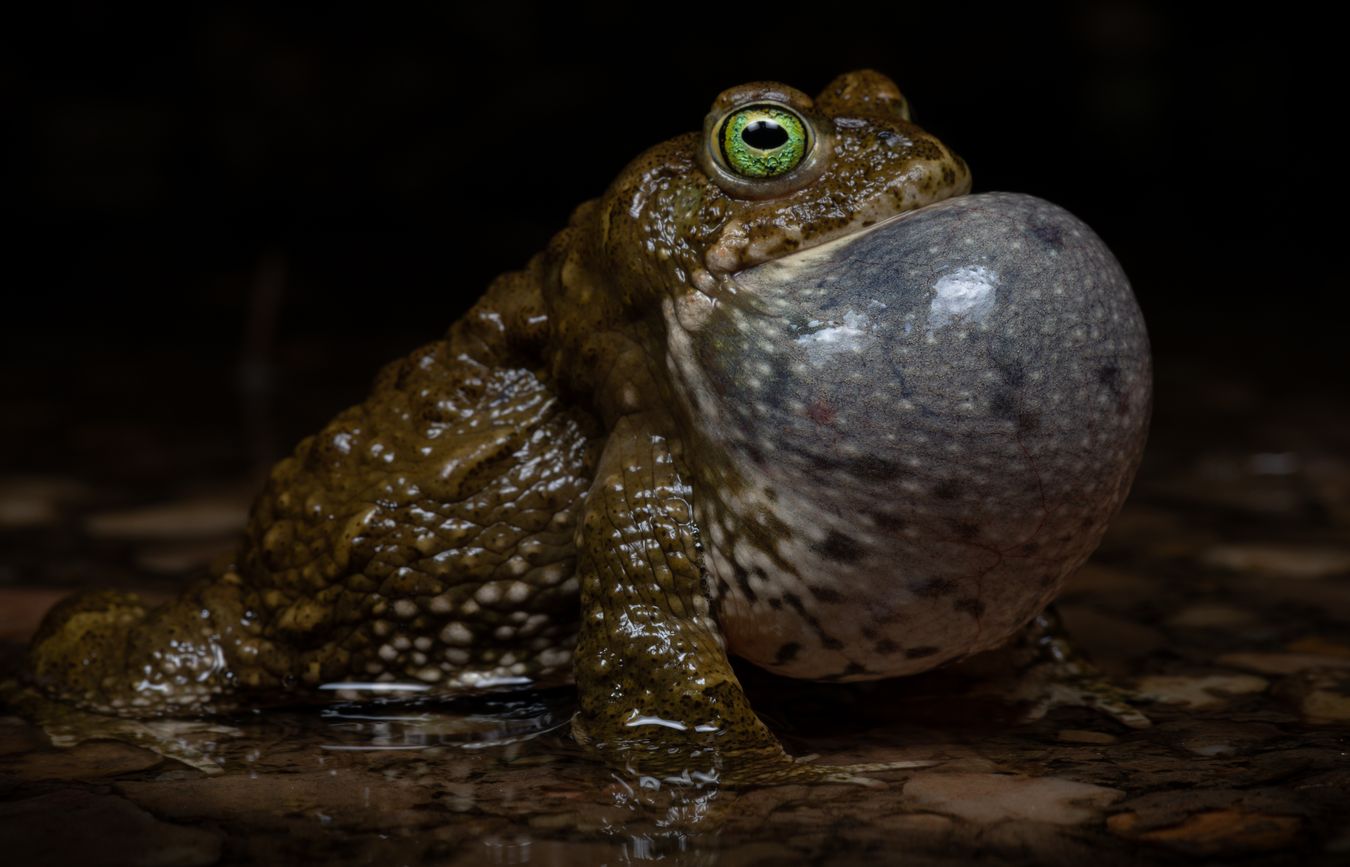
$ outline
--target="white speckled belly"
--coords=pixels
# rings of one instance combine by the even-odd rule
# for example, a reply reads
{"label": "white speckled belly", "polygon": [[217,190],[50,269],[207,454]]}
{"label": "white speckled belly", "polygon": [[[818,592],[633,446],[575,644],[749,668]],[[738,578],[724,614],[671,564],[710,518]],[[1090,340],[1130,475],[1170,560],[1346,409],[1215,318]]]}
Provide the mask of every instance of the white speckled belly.
{"label": "white speckled belly", "polygon": [[1114,257],[1091,230],[1061,208],[1028,195],[982,194],[947,200],[826,245],[736,274],[736,291],[719,296],[712,312],[690,330],[668,315],[671,371],[679,385],[699,495],[696,504],[719,619],[731,651],[771,670],[804,678],[853,680],[908,674],[1001,644],[1052,600],[1065,578],[1089,556],[1128,490],[1142,450],[1150,411],[1151,371],[1145,327],[1125,277]]}

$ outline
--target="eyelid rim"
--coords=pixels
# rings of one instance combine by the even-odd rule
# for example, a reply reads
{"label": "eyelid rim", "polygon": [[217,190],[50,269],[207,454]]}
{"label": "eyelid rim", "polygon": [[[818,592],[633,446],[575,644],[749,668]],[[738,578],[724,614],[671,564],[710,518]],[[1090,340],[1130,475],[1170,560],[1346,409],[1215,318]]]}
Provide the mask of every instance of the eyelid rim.
{"label": "eyelid rim", "polygon": [[[800,189],[819,177],[833,156],[834,143],[833,124],[813,111],[808,100],[794,100],[789,93],[780,93],[768,88],[743,93],[741,98],[731,102],[720,98],[705,118],[702,143],[698,155],[699,166],[724,191],[735,198],[756,200],[780,197]],[[787,110],[800,117],[808,134],[808,148],[801,162],[789,172],[769,178],[749,178],[736,174],[723,164],[716,136],[722,125],[731,114],[746,108],[759,105],[770,105]]]}

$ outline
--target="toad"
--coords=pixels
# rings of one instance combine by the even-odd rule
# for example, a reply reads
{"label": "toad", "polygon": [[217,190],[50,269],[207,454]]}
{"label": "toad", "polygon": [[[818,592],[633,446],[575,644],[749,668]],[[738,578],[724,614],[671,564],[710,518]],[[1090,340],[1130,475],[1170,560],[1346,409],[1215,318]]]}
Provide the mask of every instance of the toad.
{"label": "toad", "polygon": [[1150,405],[1150,363],[1143,323],[1119,264],[1087,227],[1059,208],[1029,196],[969,193],[971,176],[961,157],[913,123],[902,93],[883,75],[866,70],[839,76],[814,99],[782,83],[750,83],[721,93],[699,131],[656,145],[629,164],[600,198],[585,203],[525,269],[501,275],[443,338],[384,368],[365,402],[344,411],[272,469],[231,565],[156,608],[122,592],[90,592],[61,602],[46,618],[30,648],[30,676],[51,695],[95,711],[132,717],[215,713],[362,687],[415,690],[422,695],[574,681],[579,694],[574,735],[607,760],[647,772],[695,770],[742,780],[808,775],[753,712],[728,661],[731,654],[788,677],[848,681],[910,675],[1008,643],[1035,619],[1092,551],[1126,494],[1142,450]]}

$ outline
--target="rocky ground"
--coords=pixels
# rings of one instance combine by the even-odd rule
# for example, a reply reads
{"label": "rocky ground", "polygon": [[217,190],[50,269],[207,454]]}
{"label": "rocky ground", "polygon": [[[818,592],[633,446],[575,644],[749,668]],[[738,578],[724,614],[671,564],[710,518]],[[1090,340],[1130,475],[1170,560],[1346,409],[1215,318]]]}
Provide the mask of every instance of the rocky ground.
{"label": "rocky ground", "polygon": [[[568,691],[419,707],[344,707],[152,724],[112,722],[41,705],[10,685],[0,699],[0,851],[11,864],[204,865],[311,861],[335,864],[594,864],[644,861],[730,865],[900,863],[913,864],[1344,864],[1350,854],[1350,418],[1329,400],[1228,378],[1222,370],[1196,365],[1163,367],[1154,437],[1136,489],[1099,552],[1067,589],[1059,606],[1071,637],[1118,683],[1136,690],[1153,726],[1134,730],[1083,708],[1059,708],[1032,722],[994,688],[960,671],[854,686],[805,685],[744,671],[753,702],[793,752],[834,764],[926,759],[931,767],[871,774],[881,785],[776,786],[744,791],[681,788],[625,779],[585,759],[567,737]],[[218,407],[211,387],[173,391],[175,400],[129,408],[116,394],[139,373],[210,383],[220,373],[165,369],[141,357],[119,370],[94,371],[55,399],[34,371],[12,395],[13,422],[2,435],[10,460],[0,486],[0,669],[12,676],[25,640],[48,605],[74,587],[101,584],[165,593],[229,544],[245,512],[257,467],[239,454],[262,453],[334,409],[324,388],[294,381],[280,391],[311,396],[280,412],[248,396],[239,407]]]}

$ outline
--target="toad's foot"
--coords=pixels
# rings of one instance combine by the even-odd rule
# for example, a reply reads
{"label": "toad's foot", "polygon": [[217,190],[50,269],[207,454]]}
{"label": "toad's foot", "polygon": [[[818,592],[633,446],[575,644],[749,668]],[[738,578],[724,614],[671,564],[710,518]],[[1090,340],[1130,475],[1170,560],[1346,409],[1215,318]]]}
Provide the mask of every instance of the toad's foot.
{"label": "toad's foot", "polygon": [[1056,707],[1083,707],[1097,710],[1125,726],[1136,730],[1151,726],[1149,718],[1130,704],[1145,699],[1114,683],[1073,646],[1058,616],[1053,609],[1048,609],[1029,624],[1010,649],[1017,658],[1017,672],[1012,687],[990,689],[1006,700],[1029,705],[1025,718],[1031,721],[1039,720]]}
{"label": "toad's foot", "polygon": [[912,760],[841,765],[816,764],[817,755],[789,756],[777,743],[756,745],[730,740],[717,740],[716,732],[709,738],[690,737],[683,743],[674,743],[675,738],[642,734],[610,741],[593,738],[580,714],[573,721],[573,733],[577,740],[612,766],[623,769],[627,777],[640,780],[651,779],[668,786],[711,786],[730,788],[793,783],[838,783],[874,787],[887,785],[867,774],[910,770],[934,766],[938,761]]}
{"label": "toad's foot", "polygon": [[[228,709],[228,696],[241,686],[257,687],[261,677],[274,687],[279,680],[266,672],[267,643],[254,639],[238,585],[229,576],[192,587],[179,598],[152,609],[135,594],[112,591],[85,592],[62,601],[46,615],[33,640],[29,653],[29,674],[36,685],[55,698],[95,712],[132,717],[146,717],[206,713]],[[238,666],[241,656],[247,656],[256,664]],[[249,672],[246,685],[239,682],[241,669]]]}

